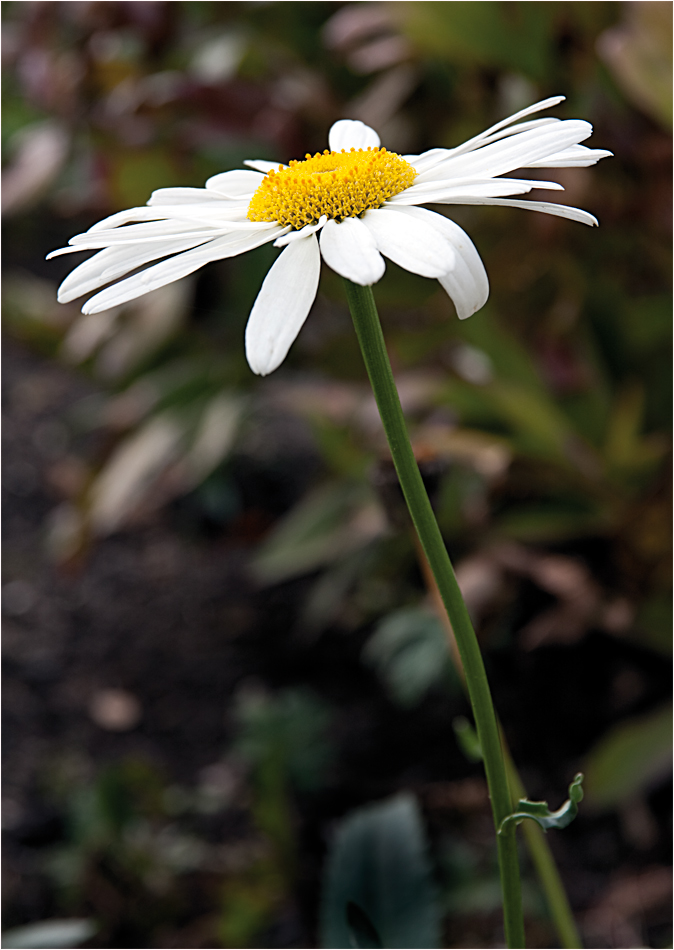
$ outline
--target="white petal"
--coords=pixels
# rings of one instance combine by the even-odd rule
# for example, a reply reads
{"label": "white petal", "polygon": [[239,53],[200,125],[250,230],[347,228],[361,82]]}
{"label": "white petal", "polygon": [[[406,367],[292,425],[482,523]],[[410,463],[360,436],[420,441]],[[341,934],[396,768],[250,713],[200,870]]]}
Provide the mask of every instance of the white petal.
{"label": "white petal", "polygon": [[479,136],[462,144],[454,149],[454,154],[462,154],[467,151],[473,151],[495,141],[526,131],[556,124],[563,121],[555,117],[545,117],[520,123],[516,125],[501,129],[495,132],[487,133],[483,133]]}
{"label": "white petal", "polygon": [[222,233],[228,233],[239,228],[232,228],[229,222],[224,222],[223,227],[201,226],[178,220],[165,220],[157,222],[149,222],[96,232],[92,236],[88,232],[71,239],[70,246],[77,250],[89,250],[108,246],[126,244],[140,244],[165,240],[173,240],[177,235],[196,236],[202,236],[206,239],[215,237]]}
{"label": "white petal", "polygon": [[320,255],[317,237],[312,234],[306,239],[294,242],[284,249],[266,276],[252,310],[245,331],[246,354],[250,367],[257,375],[268,375],[280,365],[298,334],[310,310],[316,295],[320,273]]}
{"label": "white petal", "polygon": [[462,154],[468,151],[473,151],[490,143],[521,132],[561,122],[553,116],[519,124],[513,127],[503,129],[491,135],[484,133],[452,149],[434,148],[418,156],[412,155],[401,156],[416,168],[418,173],[426,172],[441,162],[448,158]]}
{"label": "white petal", "polygon": [[581,145],[574,145],[562,151],[550,156],[543,160],[528,163],[526,167],[587,167],[606,157],[612,157],[614,153],[603,149],[591,149]]}
{"label": "white petal", "polygon": [[413,185],[388,200],[385,206],[414,205],[432,203],[453,203],[455,197],[499,197],[517,194],[525,194],[534,189],[564,191],[563,187],[557,183],[534,180],[525,180],[509,178],[484,179],[464,179],[424,182],[418,185]]}
{"label": "white petal", "polygon": [[199,200],[195,203],[174,205],[146,206],[124,210],[116,213],[94,224],[85,234],[91,234],[136,222],[153,221],[171,218],[190,220],[225,220],[245,218],[249,202],[244,199],[229,200],[215,193],[220,201]]}
{"label": "white petal", "polygon": [[274,242],[274,247],[283,247],[297,240],[301,240],[322,229],[328,220],[326,215],[322,215],[317,224],[310,225],[306,225],[300,229],[294,231],[290,231],[279,238]]}
{"label": "white petal", "polygon": [[158,288],[188,275],[207,263],[237,255],[274,239],[281,229],[275,231],[239,236],[227,235],[179,255],[160,262],[102,291],[86,302],[82,309],[82,313],[94,313],[120,305]]}
{"label": "white petal", "polygon": [[257,171],[238,169],[214,175],[206,181],[205,187],[227,197],[236,198],[253,194],[259,186],[265,176]]}
{"label": "white petal", "polygon": [[214,191],[209,191],[204,188],[184,187],[170,187],[159,189],[154,191],[147,203],[148,206],[174,205],[179,204],[194,204],[203,201],[214,202],[223,201],[222,196]]}
{"label": "white petal", "polygon": [[455,305],[459,319],[465,319],[483,307],[489,297],[489,287],[488,278],[481,258],[470,238],[457,224],[443,215],[423,208],[401,208],[401,212],[417,220],[425,222],[438,230],[450,241],[455,253],[455,266],[450,272],[438,278]]}
{"label": "white petal", "polygon": [[217,237],[226,234],[254,233],[277,228],[276,222],[251,222],[245,216],[233,221],[228,213],[218,213],[213,216],[205,216],[201,210],[193,219],[189,215],[166,220],[166,209],[163,210],[161,220],[148,221],[133,225],[121,226],[117,228],[103,229],[96,225],[86,232],[71,238],[67,247],[54,250],[47,255],[47,259],[70,253],[74,253],[86,250],[94,250],[114,245],[135,245],[163,240],[169,241],[180,234],[188,237],[201,236],[205,239]]}
{"label": "white petal", "polygon": [[512,135],[471,152],[454,155],[419,176],[416,182],[457,177],[495,177],[543,159],[580,142],[592,134],[592,126],[583,120],[566,120]]}
{"label": "white petal", "polygon": [[277,170],[289,167],[277,162],[273,162],[265,160],[245,160],[243,164],[257,171],[267,175],[270,170]]}
{"label": "white petal", "polygon": [[454,149],[438,148],[434,148],[418,155],[406,155],[400,156],[414,167],[419,174],[425,171],[448,158],[453,154]]}
{"label": "white petal", "polygon": [[436,148],[427,151],[418,156],[412,155],[402,156],[417,168],[419,172],[427,170],[451,155],[457,155],[472,151],[500,138],[545,125],[561,121],[553,117],[534,120],[509,128],[508,126],[527,115],[550,108],[564,100],[565,96],[556,96],[542,101],[524,109],[517,113],[497,123],[493,126],[456,147],[449,149]]}
{"label": "white petal", "polygon": [[565,218],[592,226],[598,225],[597,219],[589,213],[581,209],[566,205],[548,202],[512,199],[508,198],[458,198],[452,200],[452,204],[463,205],[487,205],[520,208],[526,210],[531,210]]}
{"label": "white petal", "polygon": [[329,133],[329,147],[331,151],[351,150],[351,148],[360,149],[375,148],[380,145],[380,139],[376,132],[359,120],[342,119],[333,124]]}
{"label": "white petal", "polygon": [[321,234],[320,247],[323,259],[335,272],[361,286],[367,286],[375,283],[383,276],[385,269],[385,262],[378,250],[372,233],[362,221],[354,217],[349,217],[338,223],[333,219],[327,222]]}
{"label": "white petal", "polygon": [[176,255],[206,242],[203,238],[191,240],[184,236],[169,243],[161,241],[153,245],[143,245],[142,250],[134,246],[109,247],[102,250],[78,266],[65,278],[58,290],[58,299],[60,303],[67,303],[83,295],[91,292],[154,260],[170,255]]}
{"label": "white petal", "polygon": [[[479,146],[485,138],[489,137],[500,130],[511,125],[524,117],[553,107],[565,100],[566,96],[560,95],[545,99],[525,108],[510,116],[498,122],[473,138],[462,144],[459,148],[462,151],[468,148],[474,148]],[[528,123],[522,123],[523,128]],[[520,131],[519,126],[516,131]]]}
{"label": "white petal", "polygon": [[437,230],[421,220],[413,219],[392,207],[367,211],[361,220],[370,231],[380,252],[395,263],[407,270],[425,277],[438,277],[448,272],[454,266],[454,252],[449,241]]}

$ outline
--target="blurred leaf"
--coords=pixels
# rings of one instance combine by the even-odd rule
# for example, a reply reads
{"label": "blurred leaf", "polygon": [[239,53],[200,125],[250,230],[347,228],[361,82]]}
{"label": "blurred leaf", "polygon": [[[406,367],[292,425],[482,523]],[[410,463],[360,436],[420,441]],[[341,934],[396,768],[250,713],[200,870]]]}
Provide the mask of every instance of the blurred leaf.
{"label": "blurred leaf", "polygon": [[661,459],[668,447],[664,439],[643,438],[642,433],[645,398],[644,386],[639,382],[633,382],[626,386],[617,394],[612,406],[607,426],[604,456],[609,465],[618,472],[628,474],[647,470]]}
{"label": "blurred leaf", "polygon": [[586,789],[588,804],[597,808],[614,808],[649,786],[670,768],[672,753],[672,705],[665,705],[644,716],[622,722],[610,730],[590,751],[585,759]]}
{"label": "blurred leaf", "polygon": [[184,458],[184,462],[188,470],[190,479],[196,484],[204,480],[222,462],[233,446],[245,404],[241,398],[230,393],[220,393],[207,402],[198,424],[193,441]]}
{"label": "blurred leaf", "polygon": [[672,299],[670,293],[658,295],[651,295],[632,299],[621,315],[620,328],[627,341],[629,347],[645,354],[650,354],[663,345],[669,346],[672,334]]}
{"label": "blurred leaf", "polygon": [[576,436],[567,418],[549,397],[536,390],[527,388],[515,383],[498,380],[488,387],[488,392],[503,419],[512,427],[515,446],[523,453],[545,458],[564,464],[569,462],[569,445]]}
{"label": "blurred leaf", "polygon": [[499,516],[495,522],[495,527],[499,535],[524,542],[557,542],[576,537],[581,537],[604,533],[612,525],[603,510],[591,505],[589,500],[585,504],[579,499],[567,501],[533,502],[526,505],[513,507]]}
{"label": "blurred leaf", "polygon": [[409,36],[423,49],[453,62],[490,67],[499,66],[517,70],[537,79],[545,78],[553,63],[553,30],[558,5],[554,3],[545,4],[514,2],[505,5],[487,0],[481,3],[463,2],[442,3],[420,2],[399,4],[395,12],[402,18]]}
{"label": "blurred leaf", "polygon": [[483,756],[480,742],[475,729],[465,717],[461,716],[455,718],[452,723],[453,728],[457,742],[468,761],[473,762],[478,762],[482,761]]}
{"label": "blurred leaf", "polygon": [[546,388],[532,356],[517,338],[511,329],[506,327],[497,319],[488,303],[477,321],[470,320],[458,322],[453,326],[453,334],[487,355],[493,376],[501,380],[507,380],[529,390],[546,393]]}
{"label": "blurred leaf", "polygon": [[322,572],[314,584],[306,600],[302,614],[302,625],[311,632],[319,632],[337,618],[351,590],[368,571],[374,559],[376,543],[351,554],[330,566]]}
{"label": "blurred leaf", "polygon": [[219,920],[217,925],[218,935],[224,948],[242,948],[254,946],[253,940],[271,923],[276,909],[285,896],[286,881],[282,870],[271,856],[257,861],[249,868],[244,869],[225,883]]}
{"label": "blurred leaf", "polygon": [[186,432],[175,417],[165,413],[153,418],[121,443],[91,486],[89,494],[89,513],[94,532],[104,535],[118,529],[143,501],[159,476],[169,463],[177,459]]}
{"label": "blurred leaf", "polygon": [[2,172],[2,214],[6,215],[24,211],[36,202],[45,194],[65,164],[70,146],[70,140],[67,132],[59,123],[49,120],[38,124],[26,126],[16,132],[8,148],[14,152],[12,159]]}
{"label": "blurred leaf", "polygon": [[448,673],[453,671],[445,632],[442,624],[433,611],[417,608],[406,608],[389,615],[380,622],[364,648],[363,657],[366,662],[374,667],[394,700],[404,706],[416,705],[431,687],[447,679]]}
{"label": "blurred leaf", "polygon": [[552,829],[565,829],[577,815],[579,802],[583,799],[583,790],[582,785],[583,777],[582,773],[578,773],[569,787],[569,798],[557,811],[552,812],[546,802],[531,801],[527,799],[520,799],[513,813],[504,818],[498,830],[498,834],[502,834],[513,822],[518,824],[525,819],[532,819],[545,831]]}
{"label": "blurred leaf", "polygon": [[622,4],[623,20],[621,24],[606,31],[599,37],[598,50],[624,92],[631,101],[667,129],[672,128],[672,4],[660,2],[641,2],[632,4]]}
{"label": "blurred leaf", "polygon": [[308,790],[321,785],[331,758],[331,751],[326,734],[331,717],[328,707],[314,696],[300,690],[287,690],[274,697],[256,693],[242,693],[238,701],[237,716],[240,731],[235,742],[236,752],[255,768],[269,761],[275,762],[288,780],[300,790]]}
{"label": "blurred leaf", "polygon": [[[177,332],[185,322],[193,294],[193,282],[191,278],[183,278],[151,292],[114,310],[82,317],[80,321],[74,323],[64,343],[64,355],[75,360],[85,359],[101,344],[94,365],[96,373],[106,380],[114,381],[127,376],[156,353],[167,341],[176,336]],[[111,323],[110,331],[100,339],[94,339],[87,349],[80,339],[86,332],[79,326],[86,327],[91,318],[108,319]],[[116,313],[120,315],[116,320],[112,316]]]}
{"label": "blurred leaf", "polygon": [[108,155],[110,166],[110,183],[113,207],[120,209],[145,205],[152,192],[161,188],[185,184],[185,176],[175,162],[170,152],[162,147],[155,150],[149,149],[117,150]]}
{"label": "blurred leaf", "polygon": [[97,926],[93,921],[86,919],[54,919],[36,923],[6,931],[2,935],[2,947],[7,948],[61,948],[78,947],[90,939],[97,931]]}
{"label": "blurred leaf", "polygon": [[366,485],[348,482],[326,485],[306,497],[282,519],[262,546],[252,563],[253,574],[260,583],[273,584],[311,571],[341,559],[347,554],[356,551],[384,533],[386,527],[383,513],[373,499]]}
{"label": "blurred leaf", "polygon": [[368,918],[381,941],[381,946],[389,948],[434,948],[440,946],[440,916],[420,813],[415,798],[405,793],[383,802],[356,810],[342,820],[336,832],[328,858],[323,887],[321,918],[321,945],[326,948],[343,948],[354,945],[347,917],[349,903],[356,904]]}

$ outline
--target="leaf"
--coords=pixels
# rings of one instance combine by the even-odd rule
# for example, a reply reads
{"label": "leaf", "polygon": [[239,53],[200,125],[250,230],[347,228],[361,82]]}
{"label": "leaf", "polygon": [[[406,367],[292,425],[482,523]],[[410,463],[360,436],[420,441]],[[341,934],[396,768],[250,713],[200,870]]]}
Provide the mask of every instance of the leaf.
{"label": "leaf", "polygon": [[263,545],[252,565],[252,572],[259,583],[272,584],[307,573],[342,559],[347,554],[359,550],[385,531],[384,516],[365,487],[357,484],[340,482],[321,487],[305,498],[282,519]]}
{"label": "leaf", "polygon": [[667,704],[646,715],[621,722],[607,733],[590,751],[585,760],[587,802],[595,808],[612,808],[626,801],[651,784],[667,771],[670,766],[672,749],[672,706]]}
{"label": "leaf", "polygon": [[419,2],[411,4],[401,4],[399,14],[403,16],[408,34],[424,50],[455,63],[487,66],[491,68],[498,66],[524,73],[532,78],[541,79],[547,76],[553,61],[553,49],[552,44],[556,4],[511,3],[503,5],[487,0],[478,4],[466,2],[441,3]]}
{"label": "leaf", "polygon": [[366,662],[375,668],[393,699],[405,707],[415,705],[432,686],[446,679],[447,672],[452,669],[446,636],[441,622],[433,612],[418,608],[406,608],[390,614],[381,621],[364,648],[363,657]]}
{"label": "leaf", "polygon": [[[379,946],[390,948],[437,948],[440,944],[440,915],[427,852],[427,845],[417,802],[411,795],[404,793],[386,801],[358,809],[346,817],[339,825],[328,857],[321,911],[321,945],[326,948],[378,946],[364,924],[365,917],[380,941]],[[357,905],[362,914],[352,911],[349,919],[348,908],[350,904]],[[366,944],[367,933],[371,942]]]}
{"label": "leaf", "polygon": [[235,743],[236,752],[254,767],[264,766],[267,761],[274,761],[294,785],[301,790],[315,789],[320,786],[331,756],[327,735],[331,716],[328,706],[310,693],[300,690],[289,689],[272,698],[262,693],[242,692],[238,700],[236,714],[240,731]]}
{"label": "leaf", "polygon": [[151,419],[140,428],[120,443],[90,488],[88,503],[91,522],[95,532],[104,535],[118,529],[145,500],[162,472],[178,458],[185,434],[177,419],[166,412]]}
{"label": "leaf", "polygon": [[2,948],[30,948],[34,950],[41,948],[65,948],[76,947],[89,940],[96,932],[98,928],[93,921],[86,919],[54,919],[39,922],[7,931],[2,934]]}
{"label": "leaf", "polygon": [[452,725],[458,745],[466,758],[471,762],[480,762],[483,758],[482,750],[476,730],[465,717],[460,716],[453,719]]}
{"label": "leaf", "polygon": [[599,54],[604,60],[628,99],[665,128],[672,129],[672,52],[671,48],[672,18],[671,3],[643,3],[623,8],[622,24],[605,31],[600,37],[597,46]]}
{"label": "leaf", "polygon": [[578,773],[569,787],[569,798],[556,812],[551,812],[547,802],[534,802],[527,799],[520,799],[516,811],[503,819],[497,833],[502,835],[512,822],[519,824],[524,818],[529,818],[537,822],[545,832],[550,828],[560,830],[568,826],[578,813],[578,803],[583,799],[583,791],[582,787],[583,773]]}
{"label": "leaf", "polygon": [[197,484],[205,479],[222,461],[232,448],[241,419],[245,403],[241,397],[227,392],[220,392],[207,403],[202,414],[193,442],[185,456],[184,463],[188,468],[190,478]]}

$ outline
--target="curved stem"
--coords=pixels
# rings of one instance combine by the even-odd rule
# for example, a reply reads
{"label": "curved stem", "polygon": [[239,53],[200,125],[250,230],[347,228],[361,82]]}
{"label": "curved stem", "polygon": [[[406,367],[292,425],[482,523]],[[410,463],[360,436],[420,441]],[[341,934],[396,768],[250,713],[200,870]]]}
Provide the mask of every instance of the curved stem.
{"label": "curved stem", "polygon": [[[483,755],[495,826],[500,827],[502,821],[513,810],[495,714],[480,649],[411,447],[371,288],[358,286],[345,279],[346,295],[363,356],[403,493],[416,530],[436,581],[455,634],[465,673],[467,687]],[[514,829],[496,837],[503,899],[504,925],[507,947],[525,948],[517,845]]]}

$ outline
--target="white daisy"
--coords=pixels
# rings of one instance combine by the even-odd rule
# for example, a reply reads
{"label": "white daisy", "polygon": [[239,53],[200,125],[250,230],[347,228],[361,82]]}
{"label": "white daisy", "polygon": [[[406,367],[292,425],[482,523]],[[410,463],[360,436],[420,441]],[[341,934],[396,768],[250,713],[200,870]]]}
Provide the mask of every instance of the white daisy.
{"label": "white daisy", "polygon": [[590,136],[593,127],[585,121],[540,118],[512,124],[564,100],[558,95],[524,109],[454,149],[434,148],[420,155],[401,156],[380,147],[378,134],[360,121],[339,120],[329,132],[329,150],[285,166],[258,160],[245,162],[249,169],[225,172],[208,179],[205,188],[175,187],[156,190],[146,205],[111,215],[48,256],[93,249],[99,252],[76,268],[59,287],[58,300],[63,303],[97,290],[82,308],[84,314],[107,310],[188,275],[210,261],[232,257],[269,242],[284,249],[266,275],[246,327],[246,355],[253,372],[266,375],[281,364],[311,309],[318,287],[321,257],[335,272],[362,286],[374,284],[385,274],[385,257],[415,274],[438,279],[454,303],[461,320],[484,306],[489,292],[487,276],[479,254],[463,229],[443,215],[418,206],[426,204],[503,205],[540,211],[593,225],[598,223],[590,213],[566,205],[509,198],[537,189],[563,190],[558,183],[501,176],[520,168],[587,166],[612,153],[579,145]]}

